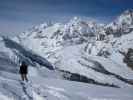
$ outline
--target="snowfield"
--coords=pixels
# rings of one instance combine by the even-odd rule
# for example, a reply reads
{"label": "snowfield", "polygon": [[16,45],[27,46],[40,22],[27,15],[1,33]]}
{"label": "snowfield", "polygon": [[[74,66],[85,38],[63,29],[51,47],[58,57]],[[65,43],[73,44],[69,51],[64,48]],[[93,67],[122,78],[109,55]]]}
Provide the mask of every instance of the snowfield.
{"label": "snowfield", "polygon": [[[19,75],[17,74],[13,74],[10,72],[3,72],[1,73],[0,82],[0,95],[1,93],[0,99],[5,100],[46,100],[132,100],[133,98],[132,94],[133,90],[132,88],[116,88],[104,87],[100,86],[92,85],[87,84],[78,82],[73,82],[65,80],[42,77],[40,72],[38,72],[38,69],[33,67],[29,67],[30,73],[29,71],[29,76],[28,76],[30,81],[28,83],[24,82],[21,81]],[[34,71],[34,75],[33,73]],[[8,67],[8,64],[7,65]]]}
{"label": "snowfield", "polygon": [[[75,17],[67,23],[64,24],[60,23],[46,23],[36,26],[29,30],[19,35],[12,38],[6,37],[0,37],[0,96],[0,100],[133,100],[133,70],[124,60],[128,53],[129,49],[133,49],[133,10],[127,10],[111,23],[106,25],[97,23],[92,21],[88,21]],[[19,73],[19,66],[22,61],[25,61],[29,66],[29,72],[28,76],[29,80],[28,82],[22,82]],[[133,55],[128,55],[131,56],[131,60]]]}

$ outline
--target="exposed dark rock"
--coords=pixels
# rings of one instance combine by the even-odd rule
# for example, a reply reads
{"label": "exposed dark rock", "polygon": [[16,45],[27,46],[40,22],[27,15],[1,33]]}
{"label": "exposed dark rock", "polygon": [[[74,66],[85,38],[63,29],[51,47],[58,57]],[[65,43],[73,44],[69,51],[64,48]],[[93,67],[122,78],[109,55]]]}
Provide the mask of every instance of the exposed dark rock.
{"label": "exposed dark rock", "polygon": [[127,65],[129,67],[132,69],[133,69],[133,49],[131,48],[129,48],[127,54],[126,52],[125,56],[123,60]]}
{"label": "exposed dark rock", "polygon": [[103,83],[96,81],[93,79],[87,77],[79,74],[77,73],[72,73],[67,71],[61,70],[60,70],[63,74],[64,79],[70,80],[73,81],[82,82],[92,84],[104,86],[117,88],[121,88],[120,87],[114,84],[107,83]]}
{"label": "exposed dark rock", "polygon": [[101,49],[98,53],[97,56],[102,56],[106,58],[108,58],[108,56],[112,55],[106,50]]}

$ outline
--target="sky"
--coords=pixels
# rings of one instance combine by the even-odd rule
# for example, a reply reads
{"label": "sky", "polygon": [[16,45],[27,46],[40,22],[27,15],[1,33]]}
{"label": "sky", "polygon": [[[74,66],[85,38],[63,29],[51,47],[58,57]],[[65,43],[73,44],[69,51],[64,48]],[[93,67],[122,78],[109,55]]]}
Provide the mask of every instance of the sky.
{"label": "sky", "polygon": [[10,35],[14,35],[19,34],[24,31],[25,31],[30,28],[41,23],[49,21],[58,22],[63,22],[67,21],[75,16],[83,17],[92,18],[104,23],[107,23],[111,21],[117,16],[121,14],[124,10],[131,9],[133,8],[133,0],[0,0],[0,34]]}

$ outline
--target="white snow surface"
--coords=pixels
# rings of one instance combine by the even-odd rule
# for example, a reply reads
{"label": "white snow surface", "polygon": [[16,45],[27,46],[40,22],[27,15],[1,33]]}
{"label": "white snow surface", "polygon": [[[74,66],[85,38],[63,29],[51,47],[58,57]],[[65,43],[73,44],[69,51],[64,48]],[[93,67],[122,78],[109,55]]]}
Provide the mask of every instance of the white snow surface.
{"label": "white snow surface", "polygon": [[[6,72],[3,71],[1,74],[0,81],[0,98],[3,100],[126,100],[132,100],[133,98],[132,94],[133,90],[132,88],[112,88],[99,86],[86,84],[85,83],[75,82],[64,80],[51,78],[43,77],[39,71],[38,73],[38,69],[34,67],[30,66],[29,69],[30,71],[28,76],[29,80],[29,82],[22,82],[18,74],[13,74],[10,71]],[[9,75],[10,73],[10,77],[9,79]],[[7,65],[8,67],[8,62]],[[4,74],[5,73],[7,74]]]}
{"label": "white snow surface", "polygon": [[[83,20],[77,17],[75,17],[66,24],[58,23],[44,23],[40,25],[36,26],[20,35],[10,39],[18,44],[17,49],[11,48],[13,44],[8,47],[5,44],[4,38],[0,37],[0,96],[0,100],[133,100],[133,85],[127,81],[133,81],[133,70],[126,65],[123,61],[124,56],[118,51],[127,52],[129,48],[133,48],[133,31],[130,32],[119,37],[115,37],[111,34],[106,36],[104,40],[97,40],[97,36],[101,35],[106,35],[105,32],[107,27],[111,27],[114,31],[120,28],[122,24],[126,22],[127,27],[123,26],[122,27],[126,28],[124,31],[132,27],[132,14],[130,11],[126,11],[114,21],[118,24],[114,26],[114,22],[108,25],[98,24],[96,22]],[[65,71],[73,74],[77,74],[93,80],[99,83],[104,84],[112,84],[118,86],[119,88],[110,87],[80,82],[76,82],[68,80],[64,80],[63,76],[61,71]],[[29,72],[28,76],[29,80],[28,82],[22,82],[20,76],[18,72],[19,68],[19,62],[22,58],[25,60],[29,60],[34,65],[29,65]],[[39,64],[38,61],[33,61],[31,57],[35,54],[41,57],[40,60],[45,57],[56,69],[52,71]],[[18,47],[23,47],[23,52],[20,52]],[[26,57],[26,54],[34,54],[31,56]],[[19,54],[17,56],[16,52]],[[35,58],[38,60],[39,58]]]}

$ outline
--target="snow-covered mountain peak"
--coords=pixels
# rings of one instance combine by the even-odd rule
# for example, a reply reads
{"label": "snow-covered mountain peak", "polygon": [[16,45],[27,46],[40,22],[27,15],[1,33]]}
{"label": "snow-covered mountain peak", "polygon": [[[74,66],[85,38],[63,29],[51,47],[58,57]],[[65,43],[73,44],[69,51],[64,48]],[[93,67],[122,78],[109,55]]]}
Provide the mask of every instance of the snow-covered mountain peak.
{"label": "snow-covered mountain peak", "polygon": [[32,28],[37,29],[44,29],[51,25],[51,23],[49,26],[49,24],[45,22],[45,23],[38,25]]}
{"label": "snow-covered mountain peak", "polygon": [[129,25],[133,24],[133,10],[126,10],[125,12],[118,17],[118,20],[119,24],[124,25],[125,24]]}
{"label": "snow-covered mountain peak", "polygon": [[69,20],[67,24],[68,24],[72,26],[77,25],[83,25],[87,24],[91,26],[91,25],[95,26],[93,25],[99,24],[94,20],[92,20],[88,18],[89,19],[82,17],[78,17],[77,16],[73,17],[70,21]]}
{"label": "snow-covered mountain peak", "polygon": [[133,14],[133,9],[129,9],[125,11],[124,10],[123,15],[129,15]]}
{"label": "snow-covered mountain peak", "polygon": [[106,26],[106,33],[108,34],[112,34],[116,36],[120,36],[124,34],[131,33],[129,32],[133,31],[133,26],[132,28],[133,24],[133,10],[131,9],[132,10],[127,10],[121,14],[121,15],[117,17],[118,18]]}
{"label": "snow-covered mountain peak", "polygon": [[69,21],[73,22],[77,22],[81,20],[80,17],[74,16],[76,17],[74,17]]}
{"label": "snow-covered mountain peak", "polygon": [[133,24],[133,9],[128,10],[124,11],[120,16],[119,15],[115,21],[115,24],[122,25],[126,24],[129,25]]}

